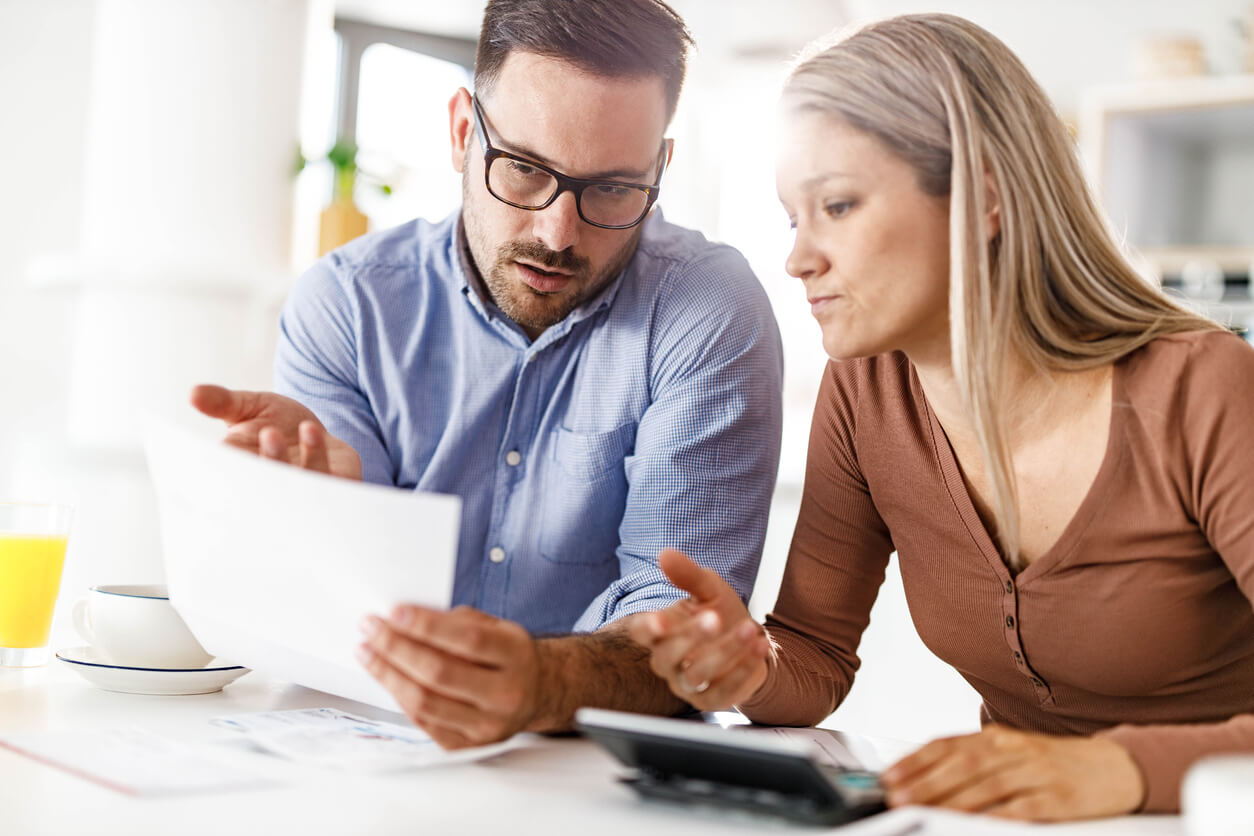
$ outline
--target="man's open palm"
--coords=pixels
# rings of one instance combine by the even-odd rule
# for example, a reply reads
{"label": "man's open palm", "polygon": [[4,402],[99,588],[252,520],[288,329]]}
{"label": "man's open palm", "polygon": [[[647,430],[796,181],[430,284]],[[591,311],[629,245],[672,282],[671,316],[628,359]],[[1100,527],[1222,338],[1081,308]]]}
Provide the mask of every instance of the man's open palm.
{"label": "man's open palm", "polygon": [[294,400],[274,393],[231,390],[215,385],[200,385],[193,388],[190,398],[191,405],[206,415],[224,421],[227,425],[226,443],[263,457],[292,464],[300,467],[355,480],[361,480],[361,459],[350,445],[330,435],[311,410]]}

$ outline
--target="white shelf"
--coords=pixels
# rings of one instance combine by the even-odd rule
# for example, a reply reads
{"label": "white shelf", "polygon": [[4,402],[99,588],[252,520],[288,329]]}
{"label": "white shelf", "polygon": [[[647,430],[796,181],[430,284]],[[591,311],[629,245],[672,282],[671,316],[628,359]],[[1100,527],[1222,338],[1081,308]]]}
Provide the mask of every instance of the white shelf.
{"label": "white shelf", "polygon": [[1185,78],[1093,89],[1082,99],[1081,126],[1085,157],[1097,195],[1131,247],[1141,253],[1164,276],[1178,275],[1186,262],[1197,259],[1216,261],[1229,274],[1247,275],[1254,257],[1254,226],[1249,219],[1254,197],[1254,74]]}
{"label": "white shelf", "polygon": [[1207,76],[1160,80],[1091,88],[1083,99],[1083,107],[1098,114],[1172,112],[1200,109],[1213,109],[1245,105],[1254,99],[1254,73],[1220,76]]}

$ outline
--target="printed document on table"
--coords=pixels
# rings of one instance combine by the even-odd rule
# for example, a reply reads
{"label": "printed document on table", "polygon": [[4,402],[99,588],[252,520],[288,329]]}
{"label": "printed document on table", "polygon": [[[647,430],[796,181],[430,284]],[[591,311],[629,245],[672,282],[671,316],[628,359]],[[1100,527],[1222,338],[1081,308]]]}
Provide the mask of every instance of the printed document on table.
{"label": "printed document on table", "polygon": [[295,762],[323,767],[359,771],[391,770],[426,765],[476,760],[496,754],[520,744],[509,742],[449,752],[445,751],[420,729],[366,718],[332,708],[317,708],[234,715],[216,718],[212,721],[215,725],[238,732],[256,747]]}
{"label": "printed document on table", "polygon": [[166,575],[172,603],[208,652],[223,659],[284,680],[398,712],[394,699],[361,667],[352,654],[361,640],[358,625],[366,614],[386,615],[396,603],[407,602],[446,608],[451,600],[460,516],[459,498],[350,481],[271,461],[201,437],[151,413],[145,417],[145,447],[157,497]]}
{"label": "printed document on table", "polygon": [[138,796],[161,796],[240,789],[254,789],[272,782],[215,758],[208,748],[166,738],[140,728],[124,728],[98,731],[33,732],[0,736],[0,746],[118,792]]}

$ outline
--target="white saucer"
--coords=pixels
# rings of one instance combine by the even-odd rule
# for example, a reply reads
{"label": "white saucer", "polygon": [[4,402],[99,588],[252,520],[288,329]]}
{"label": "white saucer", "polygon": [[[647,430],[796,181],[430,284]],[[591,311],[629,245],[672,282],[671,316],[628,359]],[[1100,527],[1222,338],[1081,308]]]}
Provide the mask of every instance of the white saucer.
{"label": "white saucer", "polygon": [[56,657],[93,684],[105,690],[126,693],[156,695],[185,695],[214,693],[250,670],[241,666],[229,666],[213,660],[205,667],[190,669],[145,668],[121,666],[109,663],[99,652],[87,645],[59,650]]}

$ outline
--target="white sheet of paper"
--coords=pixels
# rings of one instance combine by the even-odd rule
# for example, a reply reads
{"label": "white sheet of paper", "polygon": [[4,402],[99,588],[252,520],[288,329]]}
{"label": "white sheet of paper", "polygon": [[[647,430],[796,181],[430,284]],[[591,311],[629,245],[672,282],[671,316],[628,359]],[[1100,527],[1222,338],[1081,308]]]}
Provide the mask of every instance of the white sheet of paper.
{"label": "white sheet of paper", "polygon": [[758,731],[760,733],[771,734],[788,739],[804,741],[814,746],[821,760],[834,766],[852,769],[862,769],[865,765],[840,740],[827,730],[814,728],[772,727]]}
{"label": "white sheet of paper", "polygon": [[314,708],[224,716],[213,720],[214,724],[240,733],[259,748],[298,763],[322,767],[358,771],[381,771],[481,759],[517,745],[509,742],[451,752],[445,751],[420,729],[366,718],[331,708]]}
{"label": "white sheet of paper", "polygon": [[460,498],[355,482],[276,463],[201,437],[151,413],[145,417],[145,447],[158,501],[166,576],[172,603],[201,643],[214,655],[275,677],[398,712],[394,699],[357,662],[352,654],[361,640],[358,625],[367,613],[386,615],[399,601],[446,608],[451,600],[460,514]]}
{"label": "white sheet of paper", "polygon": [[215,759],[201,747],[166,738],[140,728],[125,728],[100,731],[36,732],[0,736],[0,745],[110,789],[130,795],[174,795],[235,789],[252,789],[272,782]]}

